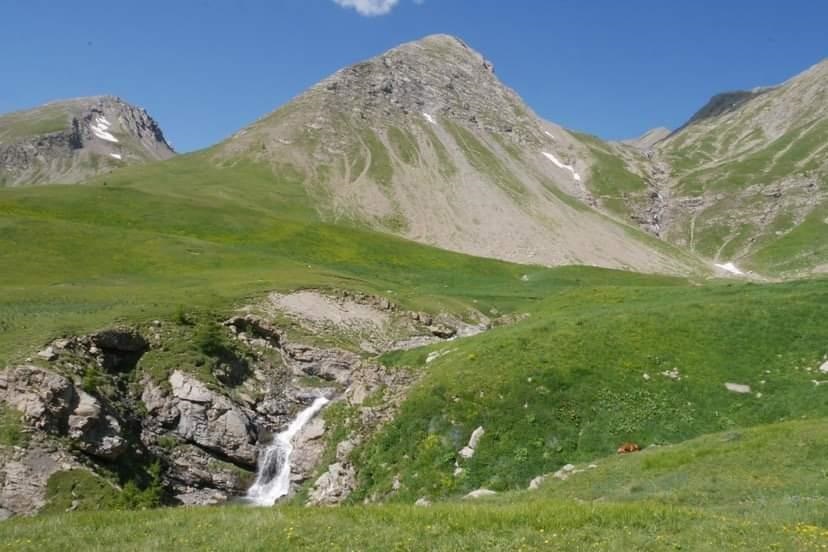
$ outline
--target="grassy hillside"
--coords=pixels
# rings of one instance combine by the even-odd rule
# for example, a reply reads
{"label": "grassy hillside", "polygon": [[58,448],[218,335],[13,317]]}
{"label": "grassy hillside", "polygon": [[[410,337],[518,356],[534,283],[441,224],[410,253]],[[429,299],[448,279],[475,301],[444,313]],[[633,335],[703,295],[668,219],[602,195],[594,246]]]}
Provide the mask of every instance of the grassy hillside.
{"label": "grassy hillside", "polygon": [[242,162],[216,170],[205,158],[209,153],[175,159],[161,164],[126,169],[84,186],[0,190],[0,359],[24,355],[56,334],[84,331],[123,319],[144,321],[170,316],[179,304],[192,309],[226,309],[236,302],[267,290],[320,286],[346,287],[388,294],[403,305],[431,310],[461,310],[473,305],[486,313],[491,307],[505,313],[561,287],[584,282],[678,282],[610,271],[573,268],[556,270],[523,266],[455,254],[369,231],[321,223],[295,173],[286,168],[274,176],[269,167]]}
{"label": "grassy hillside", "polygon": [[[585,470],[564,481],[548,480],[539,491],[540,499],[593,501],[600,500],[622,503],[649,501],[676,507],[704,508],[709,512],[728,517],[749,515],[756,522],[817,525],[824,527],[828,522],[825,506],[828,494],[828,482],[826,461],[828,449],[828,428],[825,417],[773,424],[745,430],[740,429],[709,435],[674,446],[648,448],[640,454],[613,456],[595,461],[597,468]],[[828,531],[822,530],[822,539],[828,538]]]}
{"label": "grassy hillside", "polygon": [[[426,351],[416,350],[387,357],[389,364],[423,371],[425,377],[384,432],[360,451],[362,487],[354,500],[376,495],[405,501],[463,493],[480,487],[501,490],[524,487],[532,478],[571,462],[582,461],[613,452],[620,442],[634,441],[645,445],[675,443],[710,432],[807,416],[828,416],[826,388],[812,382],[826,377],[816,371],[828,352],[828,329],[821,321],[828,298],[828,281],[818,281],[769,286],[711,284],[705,287],[683,286],[641,288],[585,286],[558,292],[533,307],[528,321],[467,340],[438,347],[447,354],[425,365]],[[478,425],[487,430],[474,457],[464,462],[457,454]],[[743,395],[726,390],[725,383],[749,384],[751,392]],[[457,459],[465,471],[460,477],[453,475]],[[395,479],[402,483],[392,492]]]}
{"label": "grassy hillside", "polygon": [[[828,281],[816,280],[765,286],[684,280],[581,267],[551,269],[500,262],[451,253],[362,229],[321,222],[296,171],[243,162],[214,167],[208,151],[155,165],[126,169],[83,186],[0,190],[0,361],[22,358],[55,335],[88,331],[118,322],[172,318],[180,304],[190,311],[224,312],[268,290],[304,287],[336,287],[380,293],[409,308],[461,312],[471,305],[485,313],[528,313],[526,320],[473,338],[383,357],[386,366],[423,375],[394,420],[355,452],[360,484],[351,501],[386,500],[393,504],[310,510],[289,505],[273,510],[232,507],[134,512],[99,511],[67,514],[66,488],[101,498],[101,504],[119,506],[99,482],[53,481],[52,516],[0,524],[0,547],[25,550],[90,549],[239,549],[412,550],[589,548],[594,549],[806,549],[826,544],[825,520],[819,509],[826,471],[820,424],[828,414],[827,389],[817,368],[828,355],[828,328],[824,323]],[[539,493],[511,492],[565,464],[597,460],[599,467],[562,484],[550,481]],[[464,473],[454,476],[458,452],[478,425],[487,430],[473,458],[460,462]],[[2,411],[0,438],[6,445],[23,442],[16,412]],[[665,445],[631,457],[604,459],[623,441]],[[355,418],[332,406],[326,415],[332,434],[344,435]],[[472,504],[455,499],[480,486],[502,491],[499,499]],[[430,508],[414,508],[410,503],[423,496],[442,501]],[[751,386],[751,393],[738,394],[725,390],[725,382]],[[719,431],[727,432],[680,445],[683,441]],[[429,364],[424,361],[431,351],[445,353]],[[748,429],[803,418],[807,421]]]}
{"label": "grassy hillside", "polygon": [[695,119],[656,147],[672,171],[672,195],[697,206],[678,215],[668,234],[669,239],[719,261],[735,260],[738,265],[764,274],[795,275],[813,271],[824,272],[828,257],[824,244],[828,241],[828,225],[824,223],[828,192],[826,188],[828,124],[825,84],[828,79],[828,65],[824,61],[783,84],[760,92],[746,93],[747,98],[715,116]]}
{"label": "grassy hillside", "polygon": [[596,460],[597,468],[576,474],[566,481],[549,480],[539,491],[505,494],[483,502],[447,502],[424,508],[408,505],[357,506],[315,509],[284,507],[275,510],[232,507],[121,512],[94,512],[43,517],[0,524],[0,538],[5,548],[19,550],[111,549],[128,550],[164,549],[195,550],[704,550],[823,550],[828,543],[824,503],[826,489],[825,418],[713,435],[673,447],[655,447],[638,454]]}

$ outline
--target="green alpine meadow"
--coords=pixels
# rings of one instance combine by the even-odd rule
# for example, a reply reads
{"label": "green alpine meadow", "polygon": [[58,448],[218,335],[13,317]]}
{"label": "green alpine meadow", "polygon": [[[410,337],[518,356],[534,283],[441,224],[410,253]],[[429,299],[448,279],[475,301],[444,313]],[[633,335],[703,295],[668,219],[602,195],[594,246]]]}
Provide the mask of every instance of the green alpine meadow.
{"label": "green alpine meadow", "polygon": [[[0,114],[0,551],[207,550],[431,551],[436,550],[826,550],[828,543],[828,64],[825,59],[780,84],[718,94],[673,129],[655,128],[632,140],[610,140],[546,120],[502,80],[520,79],[453,34],[431,34],[344,67],[221,140],[179,154],[150,112],[114,95],[86,96]],[[437,8],[429,2],[335,1],[312,7],[372,25]]]}

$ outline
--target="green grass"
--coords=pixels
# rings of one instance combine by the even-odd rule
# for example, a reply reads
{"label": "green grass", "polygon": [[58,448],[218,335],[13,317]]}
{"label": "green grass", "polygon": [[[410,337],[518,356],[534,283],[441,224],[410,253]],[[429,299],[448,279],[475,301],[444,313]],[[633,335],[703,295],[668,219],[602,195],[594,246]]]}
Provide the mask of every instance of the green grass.
{"label": "green grass", "polygon": [[[571,268],[554,270],[526,267],[451,253],[369,231],[321,223],[303,189],[299,173],[283,166],[275,176],[270,168],[244,161],[216,168],[206,152],[158,164],[127,168],[89,185],[43,187],[0,191],[0,359],[23,357],[55,335],[88,331],[120,321],[147,321],[157,318],[171,318],[182,302],[189,311],[226,310],[271,290],[301,287],[338,287],[391,295],[395,301],[411,308],[463,310],[472,304],[485,311],[493,307],[507,313],[557,289],[586,282],[663,282],[667,280],[596,269]],[[520,280],[527,271],[534,276],[527,283]]]}
{"label": "green grass", "polygon": [[62,107],[47,107],[39,108],[36,112],[30,112],[18,114],[11,114],[0,117],[0,138],[3,142],[14,141],[65,130],[71,126],[69,117]]}
{"label": "green grass", "polygon": [[444,120],[443,125],[452,136],[465,155],[469,162],[477,171],[486,176],[505,191],[514,197],[519,198],[527,191],[519,180],[500,160],[496,155],[469,130],[449,120]]}
{"label": "green grass", "polygon": [[387,132],[389,141],[399,159],[403,162],[410,165],[415,165],[419,157],[419,153],[416,140],[409,132],[402,130],[394,126],[390,126]]}
{"label": "green grass", "polygon": [[599,197],[606,208],[616,213],[626,215],[630,212],[629,203],[641,201],[647,190],[646,184],[642,178],[628,170],[623,160],[610,152],[605,144],[595,137],[577,133],[574,135],[588,147],[593,158],[589,186],[592,192]]}
{"label": "green grass", "polygon": [[[408,502],[422,496],[439,497],[456,495],[483,486],[497,491],[524,487],[530,479],[567,463],[602,456],[629,440],[645,443],[675,443],[710,432],[768,423],[795,416],[828,416],[828,396],[811,382],[814,370],[828,350],[828,329],[821,321],[828,294],[825,280],[765,287],[750,285],[709,285],[705,287],[601,288],[584,287],[563,291],[534,306],[528,321],[441,348],[453,351],[424,366],[425,351],[413,351],[388,359],[390,365],[425,371],[420,384],[409,396],[396,419],[357,452],[362,485],[353,500],[375,495]],[[462,477],[452,476],[457,453],[476,426],[484,426],[486,435]],[[725,382],[749,384],[755,393],[741,396],[724,389]],[[682,379],[676,382],[660,374],[678,368]],[[395,477],[403,483],[398,493],[390,492]]]}
{"label": "green grass", "polygon": [[779,273],[799,270],[828,263],[828,222],[828,205],[821,205],[812,211],[805,220],[783,236],[759,247],[753,254],[751,260],[751,265],[759,270]]}
{"label": "green grass", "polygon": [[[158,501],[147,466],[143,492],[133,486],[113,497],[107,482],[75,471],[52,477],[47,516],[0,524],[0,549],[222,549],[428,550],[549,548],[636,549],[804,549],[824,538],[816,509],[799,510],[783,502],[808,488],[821,490],[822,434],[808,425],[751,431],[743,428],[785,420],[828,416],[826,387],[812,385],[813,370],[828,351],[828,327],[823,323],[828,286],[825,280],[769,286],[713,282],[702,285],[677,279],[582,267],[548,268],[516,265],[447,252],[366,230],[323,223],[311,206],[298,171],[241,161],[216,167],[209,151],[160,164],[127,168],[87,185],[0,191],[0,359],[9,362],[28,355],[52,336],[90,331],[120,321],[143,324],[157,317],[180,322],[164,325],[175,345],[146,354],[139,366],[161,381],[175,368],[192,370],[211,385],[218,385],[205,359],[222,347],[224,335],[208,329],[221,315],[274,289],[333,287],[383,294],[409,309],[463,313],[466,308],[529,313],[529,319],[473,338],[386,356],[383,361],[392,369],[420,371],[422,377],[392,422],[354,452],[361,479],[353,503],[371,496],[409,503],[312,510],[290,506],[276,509],[218,508],[64,514],[73,490],[86,508],[138,508]],[[409,506],[417,497],[453,498],[482,485],[502,491],[523,489],[531,478],[566,464],[607,457],[622,440],[669,445],[721,430],[744,434],[727,451],[716,447],[718,437],[601,463],[601,468],[582,477],[608,476],[588,488],[607,489],[608,503],[581,503],[564,494],[514,494],[482,503],[450,502],[425,509]],[[761,501],[739,510],[705,497],[716,489],[704,477],[718,458],[734,475],[728,491],[743,497],[753,472],[735,470],[739,454],[758,456],[765,450],[754,443],[804,435],[807,429],[816,435],[789,457],[797,461],[775,487],[760,477],[758,486],[780,508],[760,512]],[[458,452],[478,424],[487,432],[461,478],[452,475]],[[332,409],[328,415],[333,436],[347,436],[350,412]],[[752,385],[754,394],[738,396],[723,389],[725,381]],[[20,418],[5,412],[0,435],[14,435]],[[669,476],[692,468],[693,486],[681,488]],[[436,347],[452,351],[426,366],[424,357]],[[635,483],[622,481],[624,463],[642,462],[627,474]],[[676,382],[659,374],[676,367],[683,377]],[[799,464],[817,469],[802,475]],[[776,452],[766,462],[784,462]],[[403,484],[392,493],[395,477]]]}
{"label": "green grass", "polygon": [[21,417],[21,413],[3,403],[0,403],[0,446],[25,446],[29,438],[24,431]]}
{"label": "green grass", "polygon": [[828,426],[824,417],[811,420],[793,421],[708,435],[675,446],[647,448],[641,453],[597,459],[595,469],[588,469],[563,481],[548,479],[539,492],[543,499],[592,501],[603,500],[620,503],[647,501],[678,507],[704,508],[707,512],[728,516],[750,516],[753,520],[769,523],[828,525],[826,510],[828,491]]}
{"label": "green grass", "polygon": [[286,507],[273,510],[236,507],[181,509],[168,511],[85,513],[20,520],[0,525],[0,547],[19,551],[84,550],[255,550],[385,551],[482,550],[725,550],[818,550],[826,532],[818,527],[756,523],[737,517],[714,516],[704,511],[651,504],[582,504],[559,501],[534,501],[509,504],[446,504],[423,508],[396,505],[316,509]]}
{"label": "green grass", "polygon": [[[595,459],[596,469],[585,469],[564,481],[548,479],[538,491],[509,493],[478,502],[449,501],[426,508],[395,504],[310,509],[291,505],[270,509],[231,507],[135,511],[87,511],[0,523],[0,545],[12,550],[117,549],[244,550],[665,550],[822,550],[828,543],[825,497],[828,492],[828,427],[824,418],[715,433],[676,446],[647,448],[641,453]],[[102,501],[113,500],[98,483],[68,472],[51,486],[70,485],[84,501],[100,492]],[[56,514],[64,504],[50,503]]]}
{"label": "green grass", "polygon": [[112,510],[118,508],[120,491],[108,481],[84,469],[75,469],[57,472],[50,477],[47,483],[46,498],[46,504],[41,513],[46,514],[58,514],[68,511],[74,505],[74,509],[81,511],[96,510]]}
{"label": "green grass", "polygon": [[368,167],[368,174],[375,182],[381,186],[386,187],[390,186],[393,178],[393,168],[388,151],[383,143],[371,129],[364,129],[361,134],[363,141],[370,151],[370,164]]}

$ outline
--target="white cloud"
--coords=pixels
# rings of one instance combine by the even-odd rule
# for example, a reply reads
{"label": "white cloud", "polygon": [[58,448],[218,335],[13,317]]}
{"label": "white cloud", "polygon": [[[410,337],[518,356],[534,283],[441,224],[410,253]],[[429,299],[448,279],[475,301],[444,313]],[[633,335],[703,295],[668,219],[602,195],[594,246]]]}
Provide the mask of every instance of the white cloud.
{"label": "white cloud", "polygon": [[384,15],[388,13],[398,4],[399,0],[333,0],[339,5],[346,8],[354,8],[360,15],[367,16],[375,16]]}

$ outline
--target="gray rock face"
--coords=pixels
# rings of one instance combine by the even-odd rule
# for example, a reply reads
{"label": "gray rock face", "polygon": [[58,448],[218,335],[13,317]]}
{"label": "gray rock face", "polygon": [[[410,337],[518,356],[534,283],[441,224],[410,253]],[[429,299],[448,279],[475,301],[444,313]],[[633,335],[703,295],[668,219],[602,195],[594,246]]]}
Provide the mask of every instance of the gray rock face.
{"label": "gray rock face", "polygon": [[290,362],[301,372],[345,385],[351,381],[351,371],[360,365],[361,361],[358,355],[347,351],[335,349],[320,349],[300,344],[287,344],[283,349]]}
{"label": "gray rock face", "polygon": [[473,122],[491,130],[504,131],[517,135],[520,140],[536,140],[529,134],[522,134],[530,122],[529,113],[524,113],[522,118],[516,112],[516,106],[522,106],[520,98],[495,77],[493,65],[461,40],[450,35],[432,35],[418,41],[401,45],[376,58],[341,70],[317,85],[311,90],[325,93],[333,104],[359,110],[363,118],[368,120],[391,116],[398,112],[419,114],[423,112],[450,116],[456,119]]}
{"label": "gray rock face", "polygon": [[71,469],[82,469],[81,465],[68,453],[36,439],[26,449],[15,447],[0,447],[0,519],[5,516],[34,514],[46,504],[46,487],[49,477],[56,472]]}
{"label": "gray rock face", "polygon": [[115,414],[104,407],[97,398],[75,387],[70,380],[54,372],[33,366],[19,366],[0,373],[0,399],[22,413],[24,423],[38,429],[57,435],[67,435],[83,452],[108,460],[113,460],[125,451],[127,443],[122,434],[122,427]]}
{"label": "gray rock face", "polygon": [[170,462],[169,477],[172,481],[172,487],[176,497],[185,504],[209,504],[221,502],[232,496],[238,496],[244,493],[251,480],[252,474],[244,472],[231,464],[219,461],[195,446],[189,445],[177,446],[170,454]]}
{"label": "gray rock face", "polygon": [[301,429],[294,439],[294,450],[291,457],[291,481],[302,482],[311,474],[318,464],[325,447],[325,442],[323,438],[325,431],[325,423],[323,417],[317,415]]}
{"label": "gray rock face", "polygon": [[105,413],[99,401],[91,395],[83,391],[77,390],[78,400],[77,405],[68,419],[68,436],[79,444],[81,449],[90,454],[108,460],[114,460],[127,449],[127,441],[122,435],[121,425],[113,415]]}
{"label": "gray rock face", "polygon": [[192,376],[176,370],[170,377],[169,381],[172,390],[170,400],[164,400],[165,395],[148,385],[143,395],[144,400],[150,415],[159,414],[159,418],[167,421],[178,420],[174,431],[179,437],[198,446],[226,457],[232,461],[251,468],[256,466],[257,452],[255,445],[257,438],[257,431],[251,420],[253,415],[221,394],[213,392]]}
{"label": "gray rock face", "polygon": [[0,372],[0,399],[22,413],[24,422],[38,429],[51,432],[65,431],[67,419],[77,399],[77,394],[71,382],[64,377],[49,371],[33,366],[20,366]]}
{"label": "gray rock face", "polygon": [[356,487],[356,474],[354,468],[349,464],[335,463],[328,466],[327,471],[320,476],[316,481],[309,495],[308,504],[313,505],[329,505],[338,504],[348,496]]}

